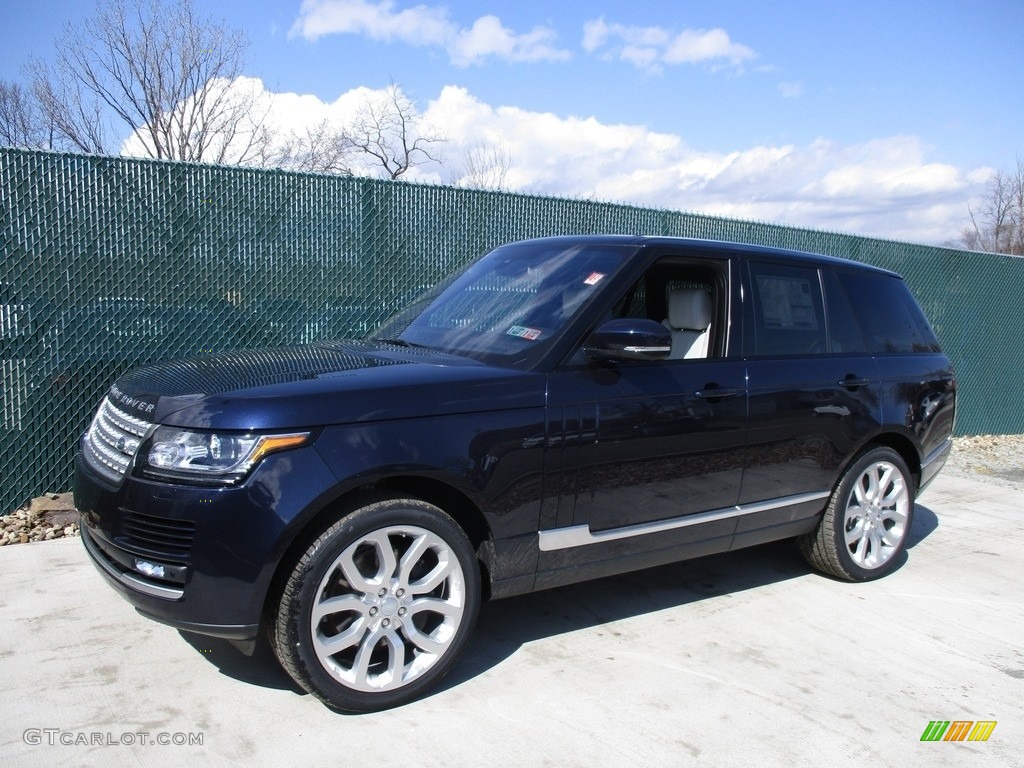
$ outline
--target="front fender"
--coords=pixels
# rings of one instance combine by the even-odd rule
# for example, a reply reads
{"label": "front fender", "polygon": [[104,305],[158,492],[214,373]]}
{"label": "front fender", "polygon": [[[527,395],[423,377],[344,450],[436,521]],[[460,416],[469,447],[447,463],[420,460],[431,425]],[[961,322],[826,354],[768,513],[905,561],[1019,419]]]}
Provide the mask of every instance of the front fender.
{"label": "front fender", "polygon": [[337,496],[367,485],[382,483],[393,477],[418,477],[450,486],[471,500],[483,514],[494,539],[499,540],[536,532],[539,521],[545,439],[544,408],[532,408],[347,425],[326,428],[315,444],[316,449],[338,481]]}

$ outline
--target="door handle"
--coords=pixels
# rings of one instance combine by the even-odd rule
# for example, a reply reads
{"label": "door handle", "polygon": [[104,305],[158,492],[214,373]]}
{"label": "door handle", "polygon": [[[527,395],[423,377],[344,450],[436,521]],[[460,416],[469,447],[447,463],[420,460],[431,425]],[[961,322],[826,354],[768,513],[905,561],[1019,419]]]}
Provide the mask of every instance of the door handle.
{"label": "door handle", "polygon": [[706,400],[718,400],[736,396],[739,391],[733,388],[718,387],[711,384],[709,387],[698,391],[694,393],[695,397]]}
{"label": "door handle", "polygon": [[843,379],[836,382],[841,386],[852,391],[869,384],[869,380],[849,374]]}

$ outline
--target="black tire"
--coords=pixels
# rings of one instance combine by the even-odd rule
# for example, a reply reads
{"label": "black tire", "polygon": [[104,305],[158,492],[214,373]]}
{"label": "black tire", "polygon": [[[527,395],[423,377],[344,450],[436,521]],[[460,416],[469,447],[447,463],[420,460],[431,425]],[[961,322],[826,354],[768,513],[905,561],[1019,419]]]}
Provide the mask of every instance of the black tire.
{"label": "black tire", "polygon": [[[332,708],[350,712],[368,712],[397,706],[416,698],[436,685],[460,656],[475,623],[480,603],[480,570],[472,547],[463,530],[439,508],[417,499],[387,499],[368,504],[346,515],[323,531],[301,554],[283,586],[272,632],[276,657],[298,684]],[[314,611],[321,615],[314,623]]]}
{"label": "black tire", "polygon": [[799,538],[801,551],[811,565],[822,572],[843,580],[861,582],[883,577],[901,565],[913,517],[915,489],[914,479],[902,457],[895,451],[886,447],[873,447],[861,454],[840,477],[816,531]]}

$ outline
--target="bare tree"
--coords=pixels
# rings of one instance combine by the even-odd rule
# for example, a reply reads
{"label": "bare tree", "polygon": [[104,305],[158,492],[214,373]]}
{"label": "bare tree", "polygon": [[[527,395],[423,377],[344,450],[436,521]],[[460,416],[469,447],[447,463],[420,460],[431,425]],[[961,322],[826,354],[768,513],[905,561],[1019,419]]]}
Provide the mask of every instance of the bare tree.
{"label": "bare tree", "polygon": [[481,141],[470,147],[465,154],[461,176],[454,180],[455,185],[476,189],[484,189],[500,191],[508,189],[506,179],[512,164],[511,152],[503,142],[485,142]]}
{"label": "bare tree", "polygon": [[956,245],[975,250],[1013,255],[1024,255],[1024,159],[1018,157],[1015,172],[996,171],[989,180],[984,198],[976,208],[968,207],[971,224],[963,229]]}
{"label": "bare tree", "polygon": [[53,69],[36,60],[30,65],[35,95],[61,142],[82,151],[116,153],[120,136],[133,132],[145,155],[156,158],[239,163],[258,161],[269,139],[251,91],[235,87],[248,43],[243,33],[198,16],[191,0],[113,0],[99,3],[94,17],[80,27],[67,26],[57,45],[57,54]]}
{"label": "bare tree", "polygon": [[430,162],[441,162],[433,146],[444,142],[445,138],[423,122],[422,117],[413,101],[405,95],[397,85],[392,82],[381,97],[371,97],[358,111],[348,131],[353,147],[372,158],[371,164],[379,166],[387,177],[393,180],[402,176],[412,167]]}
{"label": "bare tree", "polygon": [[354,147],[351,138],[345,130],[336,128],[327,120],[323,120],[319,123],[306,129],[302,134],[293,132],[285,138],[267,160],[266,164],[291,170],[344,175],[352,175],[352,157],[358,150]]}
{"label": "bare tree", "polygon": [[50,148],[50,143],[48,133],[41,113],[31,91],[16,83],[0,79],[0,145],[31,149]]}

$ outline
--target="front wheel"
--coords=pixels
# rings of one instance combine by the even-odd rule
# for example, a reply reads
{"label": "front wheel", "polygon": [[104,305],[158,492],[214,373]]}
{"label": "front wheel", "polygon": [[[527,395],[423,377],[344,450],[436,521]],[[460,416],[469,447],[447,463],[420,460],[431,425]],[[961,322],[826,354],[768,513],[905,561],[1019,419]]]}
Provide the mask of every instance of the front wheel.
{"label": "front wheel", "polygon": [[849,581],[865,581],[881,577],[896,569],[905,549],[913,515],[915,490],[913,478],[901,456],[888,447],[876,447],[865,452],[846,470],[834,490],[816,531],[800,538],[801,550],[807,560],[816,568],[832,576]]}
{"label": "front wheel", "polygon": [[480,598],[480,571],[471,545],[461,528],[439,508],[416,499],[387,499],[361,507],[329,526],[300,556],[282,590],[273,633],[274,647],[279,660],[298,684],[333,708],[357,712],[378,710],[403,704],[432,688],[451,668],[464,647],[478,613]]}

